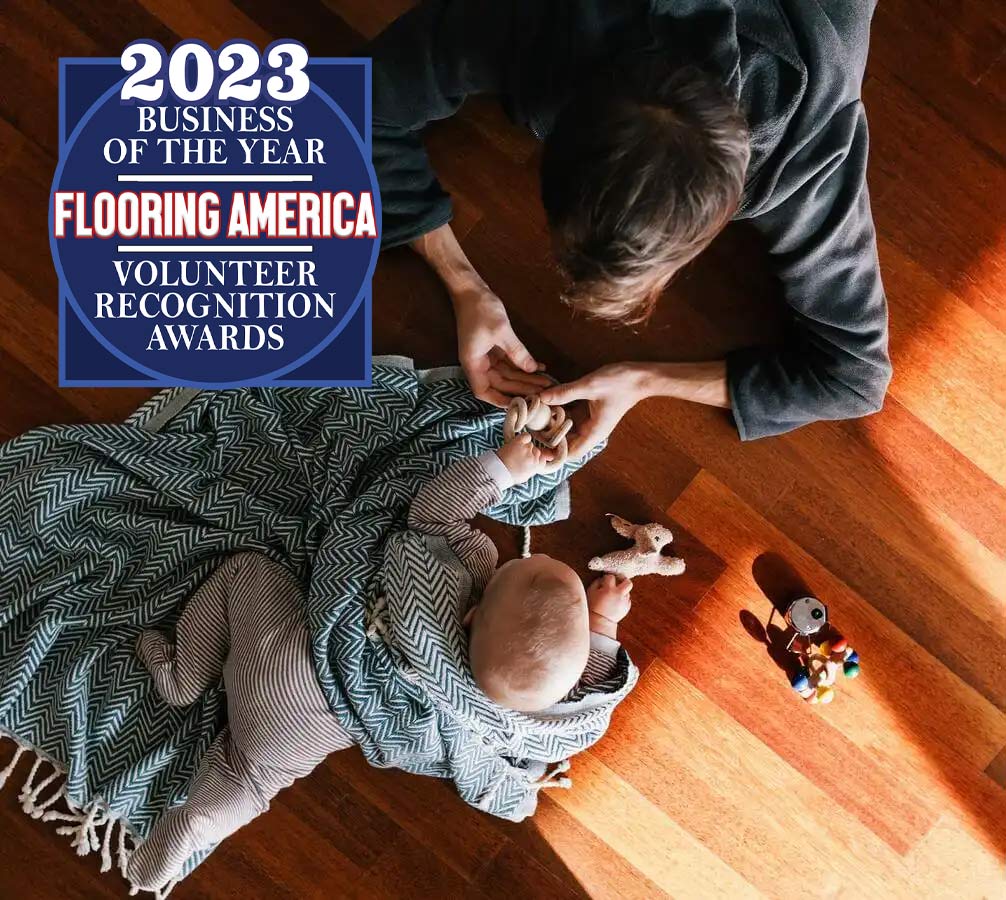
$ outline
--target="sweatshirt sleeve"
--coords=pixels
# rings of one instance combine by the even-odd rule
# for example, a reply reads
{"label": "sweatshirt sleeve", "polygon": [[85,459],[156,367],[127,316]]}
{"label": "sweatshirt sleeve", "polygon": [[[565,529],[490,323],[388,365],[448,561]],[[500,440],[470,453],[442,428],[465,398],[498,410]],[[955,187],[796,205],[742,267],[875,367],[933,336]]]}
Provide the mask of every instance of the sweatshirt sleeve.
{"label": "sweatshirt sleeve", "polygon": [[891,375],[888,348],[887,304],[880,277],[875,235],[866,182],[868,136],[864,110],[859,100],[838,111],[787,163],[776,184],[780,200],[750,221],[767,241],[792,317],[786,343],[779,349],[748,348],[728,355],[728,380],[734,417],[741,439],[748,440],[783,433],[817,420],[860,417],[880,410]]}
{"label": "sweatshirt sleeve", "polygon": [[628,658],[622,651],[618,641],[597,633],[591,633],[591,645],[587,663],[580,680],[560,703],[576,703],[591,694],[607,694],[616,692],[625,684],[628,668],[627,664]]}
{"label": "sweatshirt sleeve", "polygon": [[408,515],[408,528],[422,534],[444,538],[455,554],[483,587],[495,570],[498,557],[496,546],[487,535],[470,524],[470,520],[488,507],[498,502],[504,492],[512,483],[509,471],[496,454],[490,451],[481,456],[458,460],[421,488],[412,503]]}
{"label": "sweatshirt sleeve", "polygon": [[433,171],[422,142],[422,131],[428,123],[454,115],[469,94],[502,92],[508,49],[514,35],[514,3],[496,0],[426,0],[394,22],[371,43],[366,52],[373,57],[373,160],[381,192],[382,214],[382,246],[389,247],[408,242],[448,222],[452,216],[452,204]]}

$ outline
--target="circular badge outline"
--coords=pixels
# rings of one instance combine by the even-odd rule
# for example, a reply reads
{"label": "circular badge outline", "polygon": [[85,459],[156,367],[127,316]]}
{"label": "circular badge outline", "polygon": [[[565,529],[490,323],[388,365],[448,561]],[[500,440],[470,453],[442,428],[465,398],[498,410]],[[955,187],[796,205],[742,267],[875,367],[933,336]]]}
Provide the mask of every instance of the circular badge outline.
{"label": "circular badge outline", "polygon": [[359,309],[371,285],[379,254],[382,216],[381,199],[373,163],[360,136],[341,107],[312,80],[311,89],[337,116],[348,132],[360,153],[370,184],[378,227],[378,236],[374,238],[370,261],[359,292],[347,311],[326,337],[302,356],[281,368],[239,381],[211,382],[183,380],[159,371],[141,363],[117,347],[98,331],[89,317],[84,313],[68,283],[63,269],[54,227],[54,196],[71,149],[88,122],[122,86],[128,76],[124,76],[100,96],[83,115],[62,147],[59,161],[53,177],[49,200],[49,243],[61,289],[82,323],[99,344],[130,369],[157,379],[163,386],[189,386],[204,389],[222,389],[255,386],[271,386],[270,382],[307,363],[329,346],[342,332]]}

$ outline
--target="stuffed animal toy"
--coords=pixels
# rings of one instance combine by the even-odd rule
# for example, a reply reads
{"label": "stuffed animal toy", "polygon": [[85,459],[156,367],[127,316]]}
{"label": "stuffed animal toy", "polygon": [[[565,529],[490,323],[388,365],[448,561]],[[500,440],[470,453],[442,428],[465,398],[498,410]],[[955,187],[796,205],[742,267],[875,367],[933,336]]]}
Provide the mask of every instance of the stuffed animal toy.
{"label": "stuffed animal toy", "polygon": [[669,529],[659,524],[636,525],[613,514],[609,514],[612,527],[618,534],[634,542],[633,547],[609,553],[604,556],[591,559],[588,564],[589,569],[623,576],[627,578],[651,574],[672,576],[682,574],[685,570],[685,562],[680,558],[663,555],[662,549],[674,539]]}
{"label": "stuffed animal toy", "polygon": [[525,432],[529,433],[535,441],[553,450],[555,455],[545,468],[544,472],[554,472],[564,464],[568,457],[568,446],[566,438],[573,425],[561,406],[550,407],[537,396],[528,398],[514,397],[510,404],[504,423],[504,438],[508,442],[518,434]]}

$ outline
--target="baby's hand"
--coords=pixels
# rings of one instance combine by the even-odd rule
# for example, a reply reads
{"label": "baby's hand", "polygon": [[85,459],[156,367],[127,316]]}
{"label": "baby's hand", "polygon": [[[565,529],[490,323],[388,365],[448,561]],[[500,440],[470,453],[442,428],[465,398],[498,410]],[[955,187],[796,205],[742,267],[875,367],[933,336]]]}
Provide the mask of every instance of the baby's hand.
{"label": "baby's hand", "polygon": [[497,455],[509,471],[515,484],[521,484],[537,474],[541,473],[552,458],[552,453],[534,444],[530,435],[525,433],[517,436],[497,451]]}
{"label": "baby's hand", "polygon": [[622,620],[628,613],[631,607],[631,593],[633,585],[631,579],[611,574],[605,574],[594,580],[588,587],[586,592],[589,610],[594,616],[598,616],[612,623],[616,623]]}

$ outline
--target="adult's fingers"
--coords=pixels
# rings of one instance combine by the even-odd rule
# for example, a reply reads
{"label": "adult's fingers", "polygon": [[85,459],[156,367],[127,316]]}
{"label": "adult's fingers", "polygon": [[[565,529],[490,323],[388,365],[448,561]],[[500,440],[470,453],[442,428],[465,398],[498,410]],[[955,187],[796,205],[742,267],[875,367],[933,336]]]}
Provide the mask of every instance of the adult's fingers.
{"label": "adult's fingers", "polygon": [[587,454],[605,439],[610,432],[605,430],[603,426],[589,419],[579,425],[576,431],[572,432],[568,440],[568,454],[571,459],[576,460]]}
{"label": "adult's fingers", "polygon": [[490,383],[488,372],[488,363],[485,357],[470,359],[462,358],[462,368],[468,381],[473,394],[479,399],[496,406],[506,408],[509,404],[510,398]]}
{"label": "adult's fingers", "polygon": [[538,363],[519,339],[511,331],[510,335],[502,340],[499,345],[516,367],[525,372],[532,373],[538,371]]}
{"label": "adult's fingers", "polygon": [[519,396],[524,397],[537,394],[540,389],[539,385],[521,379],[515,378],[498,370],[492,370],[489,374],[489,382],[494,388],[511,396]]}
{"label": "adult's fingers", "polygon": [[510,397],[492,388],[488,388],[480,392],[472,391],[478,399],[500,408],[507,408],[511,400]]}
{"label": "adult's fingers", "polygon": [[540,370],[533,372],[527,372],[517,367],[500,348],[495,348],[490,352],[491,370],[497,372],[514,381],[520,382],[526,386],[528,393],[536,393],[542,389],[551,386],[554,382],[546,375],[540,374]]}
{"label": "adult's fingers", "polygon": [[549,386],[540,393],[541,400],[550,405],[563,405],[581,399],[592,399],[592,394],[585,379],[578,379],[567,383]]}

